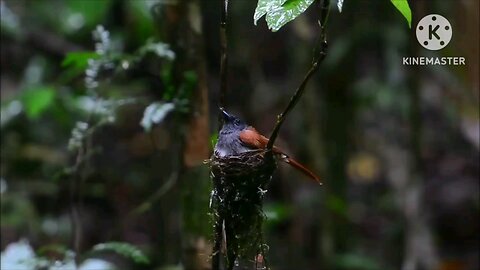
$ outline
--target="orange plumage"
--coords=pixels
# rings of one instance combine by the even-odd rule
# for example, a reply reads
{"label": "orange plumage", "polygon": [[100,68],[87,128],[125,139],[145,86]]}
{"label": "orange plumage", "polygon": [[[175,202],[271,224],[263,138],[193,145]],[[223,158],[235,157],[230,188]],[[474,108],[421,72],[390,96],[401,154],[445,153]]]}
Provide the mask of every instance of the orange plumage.
{"label": "orange plumage", "polygon": [[[240,132],[240,140],[246,145],[250,148],[255,149],[266,149],[269,139],[262,135],[253,127],[250,126]],[[301,164],[295,160],[291,158],[286,154],[279,148],[273,145],[273,151],[281,160],[290,165],[296,169],[300,171],[310,178],[321,184],[320,178],[311,171]]]}

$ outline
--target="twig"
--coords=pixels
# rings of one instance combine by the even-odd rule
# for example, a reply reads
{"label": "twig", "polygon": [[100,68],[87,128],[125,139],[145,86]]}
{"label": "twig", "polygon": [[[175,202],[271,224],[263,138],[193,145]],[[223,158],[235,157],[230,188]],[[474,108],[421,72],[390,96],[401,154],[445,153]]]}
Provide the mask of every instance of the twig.
{"label": "twig", "polygon": [[[228,0],[220,0],[221,4],[220,38],[221,55],[220,64],[220,80],[219,101],[218,105],[220,109],[225,107],[225,100],[227,89],[227,81],[228,73],[227,67],[228,63],[227,44],[227,26],[228,4]],[[221,264],[221,246],[223,237],[222,232],[222,220],[216,220],[214,227],[214,247],[212,257],[212,270],[220,270]],[[220,111],[218,118],[219,125],[219,129],[221,128],[222,118]]]}
{"label": "twig", "polygon": [[277,117],[277,121],[273,131],[268,142],[267,147],[268,150],[272,150],[275,141],[278,135],[280,129],[282,125],[285,120],[287,115],[296,105],[303,94],[304,91],[308,82],[312,76],[318,69],[319,65],[325,58],[327,54],[326,28],[326,23],[328,18],[329,10],[329,0],[323,0],[320,4],[320,20],[319,18],[320,32],[319,37],[315,47],[314,58],[311,66],[306,75],[287,105],[284,111]]}
{"label": "twig", "polygon": [[83,232],[82,220],[81,220],[83,204],[82,199],[82,193],[83,183],[86,177],[86,169],[91,153],[91,148],[92,133],[87,130],[86,137],[82,138],[82,142],[75,159],[75,163],[72,167],[72,177],[70,187],[70,208],[71,212],[70,215],[72,227],[72,241],[74,253],[74,257],[75,269],[77,269],[80,262],[80,252],[82,244]]}
{"label": "twig", "polygon": [[[227,71],[228,60],[227,47],[228,49],[227,36],[227,29],[228,7],[228,0],[220,0],[222,7],[221,11],[220,32],[220,47],[221,51],[220,68],[220,79],[219,102],[219,108],[225,108],[225,102],[227,89],[227,85],[228,69]],[[221,114],[219,114],[219,122],[221,119]]]}
{"label": "twig", "polygon": [[178,172],[174,171],[170,176],[166,182],[154,193],[146,200],[138,206],[131,211],[131,212],[126,216],[131,218],[133,216],[143,213],[151,208],[152,205],[169,191],[171,190],[171,189],[177,181],[178,179]]}

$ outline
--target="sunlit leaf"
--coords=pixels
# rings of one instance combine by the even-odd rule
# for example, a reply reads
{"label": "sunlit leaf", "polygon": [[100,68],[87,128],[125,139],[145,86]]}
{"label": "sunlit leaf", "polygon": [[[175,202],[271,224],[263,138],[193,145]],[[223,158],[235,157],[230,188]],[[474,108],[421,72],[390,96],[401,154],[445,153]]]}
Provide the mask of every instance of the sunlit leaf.
{"label": "sunlit leaf", "polygon": [[17,100],[14,100],[10,102],[5,104],[2,104],[0,114],[0,127],[3,127],[16,117],[18,115],[22,112],[23,108],[23,107],[21,102]]}
{"label": "sunlit leaf", "polygon": [[342,12],[344,0],[337,0],[337,5],[339,12]]}
{"label": "sunlit leaf", "polygon": [[140,124],[144,129],[146,131],[150,131],[153,125],[156,124],[161,123],[168,113],[172,111],[175,107],[176,106],[172,103],[164,103],[156,102],[151,104],[145,109],[143,117],[140,123]]}
{"label": "sunlit leaf", "polygon": [[106,242],[108,243],[104,243],[98,244],[93,247],[93,251],[112,251],[131,259],[136,263],[147,264],[149,263],[149,259],[147,257],[141,250],[134,246],[128,243],[120,242]]}
{"label": "sunlit leaf", "polygon": [[112,270],[117,269],[113,264],[107,261],[101,259],[91,258],[86,260],[79,266],[79,270],[91,270],[95,269],[108,270]]}
{"label": "sunlit leaf", "polygon": [[39,88],[33,88],[24,92],[21,99],[26,114],[29,118],[34,119],[38,117],[47,109],[52,105],[55,97],[55,89],[48,87],[41,87]]}
{"label": "sunlit leaf", "polygon": [[37,259],[35,253],[33,249],[29,244],[27,240],[23,239],[16,242],[10,243],[1,254],[0,269],[12,269],[21,270],[36,269],[40,269],[41,266],[45,267],[48,263],[44,260]]}
{"label": "sunlit leaf", "polygon": [[165,58],[169,60],[174,60],[175,58],[175,53],[171,50],[169,45],[165,43],[148,41],[147,44],[140,48],[139,51],[140,55],[144,55],[150,52],[151,52],[158,56],[162,58]]}
{"label": "sunlit leaf", "polygon": [[255,10],[254,17],[254,24],[257,25],[257,21],[266,14],[272,10],[279,7],[288,0],[258,0],[257,6]]}
{"label": "sunlit leaf", "polygon": [[411,10],[410,8],[407,0],[391,0],[391,2],[396,8],[402,14],[406,20],[408,24],[409,28],[411,28],[411,23],[412,17]]}
{"label": "sunlit leaf", "polygon": [[266,21],[269,28],[273,32],[277,31],[286,24],[294,19],[307,10],[307,9],[315,0],[273,0],[274,1],[259,0],[254,16],[254,23],[256,24],[257,20],[266,14]]}

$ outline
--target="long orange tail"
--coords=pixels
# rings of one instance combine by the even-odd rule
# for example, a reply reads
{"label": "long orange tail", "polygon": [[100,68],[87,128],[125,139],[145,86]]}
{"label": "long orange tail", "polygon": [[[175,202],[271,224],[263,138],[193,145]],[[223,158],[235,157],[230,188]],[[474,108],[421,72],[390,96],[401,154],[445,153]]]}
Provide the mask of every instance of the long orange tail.
{"label": "long orange tail", "polygon": [[314,180],[319,184],[322,185],[320,178],[311,171],[301,164],[293,159],[287,156],[285,156],[282,160],[290,165],[296,169],[300,171],[310,178]]}

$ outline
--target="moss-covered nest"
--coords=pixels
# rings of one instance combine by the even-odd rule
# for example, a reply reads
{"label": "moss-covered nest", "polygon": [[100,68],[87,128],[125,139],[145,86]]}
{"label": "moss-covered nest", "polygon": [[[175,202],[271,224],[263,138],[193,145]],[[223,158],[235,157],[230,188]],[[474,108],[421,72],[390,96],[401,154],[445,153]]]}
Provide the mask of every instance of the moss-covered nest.
{"label": "moss-covered nest", "polygon": [[227,269],[233,269],[236,260],[242,260],[253,261],[257,255],[265,256],[265,245],[262,235],[262,226],[265,216],[262,210],[263,199],[276,166],[275,159],[271,153],[263,150],[249,152],[236,156],[221,157],[214,154],[209,161],[213,186],[211,201],[211,208],[213,213],[215,232],[216,232],[215,241],[222,240],[223,244],[216,243],[214,253],[226,251],[226,261]]}

